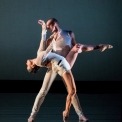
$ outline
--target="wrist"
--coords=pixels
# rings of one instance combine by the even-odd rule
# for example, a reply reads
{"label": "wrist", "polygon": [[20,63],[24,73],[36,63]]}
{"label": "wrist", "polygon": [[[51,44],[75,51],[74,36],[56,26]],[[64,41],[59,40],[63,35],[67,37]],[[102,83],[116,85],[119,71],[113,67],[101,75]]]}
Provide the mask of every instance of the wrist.
{"label": "wrist", "polygon": [[41,36],[42,40],[46,40],[46,36],[47,30],[42,30]]}
{"label": "wrist", "polygon": [[42,31],[42,35],[46,35],[47,34],[47,30],[45,29],[43,30]]}

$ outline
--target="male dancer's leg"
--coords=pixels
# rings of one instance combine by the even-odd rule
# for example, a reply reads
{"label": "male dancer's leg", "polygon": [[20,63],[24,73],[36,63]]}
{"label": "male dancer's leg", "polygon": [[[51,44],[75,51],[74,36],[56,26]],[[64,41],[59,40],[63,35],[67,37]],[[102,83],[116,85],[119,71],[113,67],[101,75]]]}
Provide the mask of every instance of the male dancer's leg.
{"label": "male dancer's leg", "polygon": [[56,72],[51,69],[47,69],[49,70],[47,71],[45,76],[44,79],[42,86],[39,92],[36,97],[32,110],[31,114],[28,120],[28,122],[33,122],[40,108],[40,107],[44,100],[46,95],[47,95],[48,92],[57,74]]}

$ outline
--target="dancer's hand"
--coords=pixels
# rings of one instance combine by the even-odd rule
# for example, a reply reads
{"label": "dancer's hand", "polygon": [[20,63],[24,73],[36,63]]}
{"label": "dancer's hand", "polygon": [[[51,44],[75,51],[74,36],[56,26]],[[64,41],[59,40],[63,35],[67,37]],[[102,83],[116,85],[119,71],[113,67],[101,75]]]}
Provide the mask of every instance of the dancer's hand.
{"label": "dancer's hand", "polygon": [[102,52],[106,50],[106,49],[110,49],[114,47],[113,46],[109,44],[101,44],[99,45],[100,49],[101,53]]}
{"label": "dancer's hand", "polygon": [[46,23],[42,20],[38,20],[38,24],[42,26],[42,30],[46,30]]}

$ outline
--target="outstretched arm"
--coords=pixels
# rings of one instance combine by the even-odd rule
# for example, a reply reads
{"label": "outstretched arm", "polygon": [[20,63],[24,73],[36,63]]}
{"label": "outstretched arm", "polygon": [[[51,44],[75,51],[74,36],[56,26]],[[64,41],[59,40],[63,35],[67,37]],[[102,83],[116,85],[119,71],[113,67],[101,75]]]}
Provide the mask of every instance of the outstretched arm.
{"label": "outstretched arm", "polygon": [[[47,40],[46,39],[46,35],[47,31],[45,22],[42,20],[38,20],[38,25],[39,23],[42,27],[41,39],[39,48],[38,49],[37,54],[38,56],[40,52],[41,53],[43,51],[45,51],[45,55],[46,54],[51,51],[52,51],[53,47],[54,49],[55,44],[55,40],[51,37]],[[48,42],[49,40],[51,42]],[[47,44],[48,43],[48,46]]]}
{"label": "outstretched arm", "polygon": [[38,24],[42,26],[41,40],[40,43],[37,53],[38,56],[39,52],[44,51],[46,48],[46,32],[47,34],[46,26],[45,22],[42,20],[38,20]]}

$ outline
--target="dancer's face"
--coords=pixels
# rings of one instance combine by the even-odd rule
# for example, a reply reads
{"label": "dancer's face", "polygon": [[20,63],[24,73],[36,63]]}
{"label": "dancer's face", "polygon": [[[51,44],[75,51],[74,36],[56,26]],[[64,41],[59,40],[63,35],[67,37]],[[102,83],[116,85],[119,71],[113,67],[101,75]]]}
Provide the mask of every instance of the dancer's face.
{"label": "dancer's face", "polygon": [[46,24],[46,28],[50,30],[52,33],[57,31],[57,29],[56,24],[58,24],[50,20],[48,20]]}
{"label": "dancer's face", "polygon": [[33,61],[31,60],[27,60],[27,62],[26,63],[28,72],[32,72],[33,68],[34,70],[35,65]]}

